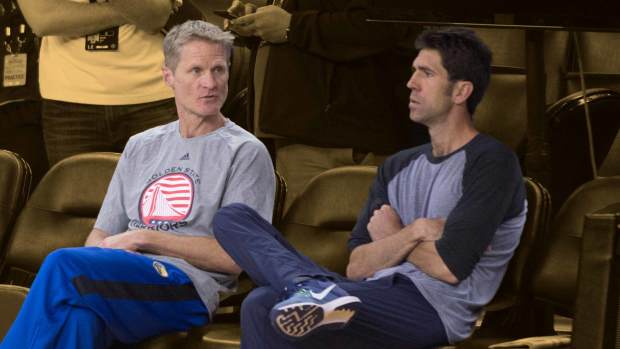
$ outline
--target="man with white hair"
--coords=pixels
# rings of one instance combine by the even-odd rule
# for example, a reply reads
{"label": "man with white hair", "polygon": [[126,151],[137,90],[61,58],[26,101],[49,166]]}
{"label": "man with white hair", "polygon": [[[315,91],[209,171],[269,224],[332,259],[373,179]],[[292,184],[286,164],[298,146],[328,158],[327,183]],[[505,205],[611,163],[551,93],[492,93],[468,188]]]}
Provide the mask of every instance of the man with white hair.
{"label": "man with white hair", "polygon": [[159,334],[207,324],[217,306],[219,293],[232,287],[240,270],[213,237],[212,220],[218,208],[231,203],[242,202],[257,210],[264,219],[271,220],[275,181],[272,163],[264,145],[253,136],[223,116],[220,111],[227,95],[230,57],[233,39],[231,34],[203,21],[189,21],[170,30],[164,41],[165,64],[163,74],[165,82],[174,91],[178,120],[146,131],[131,138],[121,156],[96,222],[83,247],[60,249],[50,254],[44,261],[16,320],[1,344],[0,348],[106,348],[116,341],[131,343]]}

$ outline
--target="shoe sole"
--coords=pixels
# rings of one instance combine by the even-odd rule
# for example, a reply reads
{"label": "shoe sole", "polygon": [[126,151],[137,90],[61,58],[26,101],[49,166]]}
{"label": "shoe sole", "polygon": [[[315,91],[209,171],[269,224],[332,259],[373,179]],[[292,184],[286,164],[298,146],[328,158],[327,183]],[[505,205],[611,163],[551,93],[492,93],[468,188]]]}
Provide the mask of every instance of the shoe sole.
{"label": "shoe sole", "polygon": [[358,306],[361,303],[358,297],[350,296],[344,296],[324,304],[318,304],[309,302],[288,304],[288,305],[272,310],[271,318],[274,326],[287,336],[298,339],[303,337],[320,327],[325,327],[331,329],[337,329],[345,327],[355,314]]}

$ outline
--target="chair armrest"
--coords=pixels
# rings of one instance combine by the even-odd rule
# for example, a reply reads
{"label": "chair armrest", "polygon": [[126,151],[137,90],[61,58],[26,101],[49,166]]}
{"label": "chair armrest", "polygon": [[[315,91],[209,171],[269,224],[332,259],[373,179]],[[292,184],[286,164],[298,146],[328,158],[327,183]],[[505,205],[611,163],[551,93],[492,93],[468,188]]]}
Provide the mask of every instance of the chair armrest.
{"label": "chair armrest", "polygon": [[24,287],[12,285],[0,284],[0,308],[2,311],[0,314],[0,341],[5,335],[16,317],[27,294],[29,289]]}
{"label": "chair armrest", "polygon": [[584,221],[577,287],[577,297],[575,305],[575,315],[573,331],[573,348],[590,348],[594,349],[614,347],[616,338],[618,308],[620,277],[620,251],[619,247],[620,219],[620,202],[591,214],[587,214]]}

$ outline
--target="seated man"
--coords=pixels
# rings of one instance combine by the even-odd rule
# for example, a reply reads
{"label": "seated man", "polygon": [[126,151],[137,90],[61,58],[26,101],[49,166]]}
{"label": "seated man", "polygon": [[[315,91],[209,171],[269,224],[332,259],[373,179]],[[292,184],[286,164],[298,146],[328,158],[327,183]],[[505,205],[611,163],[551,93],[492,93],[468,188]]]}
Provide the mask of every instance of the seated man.
{"label": "seated man", "polygon": [[150,336],[206,324],[218,305],[218,293],[232,287],[240,270],[212,236],[212,219],[219,207],[240,201],[258,211],[261,219],[270,220],[273,207],[275,181],[272,163],[265,147],[253,136],[223,116],[220,109],[226,98],[233,36],[206,22],[189,21],[170,30],[164,41],[165,65],[162,70],[164,79],[174,92],[179,120],[141,133],[131,138],[119,161],[95,225],[86,242],[86,247],[61,249],[50,254],[43,263],[18,316],[2,343],[0,348],[105,348],[115,340],[127,343],[139,341]]}
{"label": "seated man", "polygon": [[[320,267],[294,250],[267,221],[246,205],[237,204],[222,208],[214,218],[215,237],[237,264],[249,274],[260,287],[251,292],[242,305],[242,348],[422,348],[460,341],[470,335],[481,308],[491,300],[499,286],[513,252],[518,244],[526,216],[526,194],[518,161],[510,149],[491,137],[478,133],[473,126],[472,116],[489,82],[491,52],[471,30],[451,28],[425,32],[415,40],[419,53],[413,62],[413,73],[406,86],[410,89],[409,115],[412,120],[428,126],[432,142],[395,154],[381,166],[367,202],[349,239],[350,257],[346,278]],[[320,328],[341,328],[345,329],[314,334]]]}

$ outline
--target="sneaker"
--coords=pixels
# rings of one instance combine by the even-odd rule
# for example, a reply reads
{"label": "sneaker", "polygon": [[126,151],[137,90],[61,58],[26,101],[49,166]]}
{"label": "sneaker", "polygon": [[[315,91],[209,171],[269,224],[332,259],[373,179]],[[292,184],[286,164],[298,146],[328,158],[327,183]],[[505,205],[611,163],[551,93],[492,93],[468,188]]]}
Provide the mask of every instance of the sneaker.
{"label": "sneaker", "polygon": [[361,302],[357,297],[351,296],[344,290],[334,283],[310,279],[296,285],[292,290],[284,290],[292,294],[286,299],[275,305],[270,312],[270,318],[273,326],[285,335],[289,337],[298,339],[303,337],[320,327],[332,329],[339,329],[345,327],[355,314],[357,308]]}

